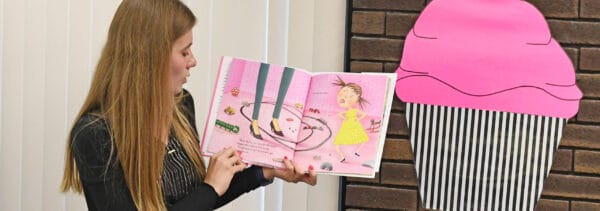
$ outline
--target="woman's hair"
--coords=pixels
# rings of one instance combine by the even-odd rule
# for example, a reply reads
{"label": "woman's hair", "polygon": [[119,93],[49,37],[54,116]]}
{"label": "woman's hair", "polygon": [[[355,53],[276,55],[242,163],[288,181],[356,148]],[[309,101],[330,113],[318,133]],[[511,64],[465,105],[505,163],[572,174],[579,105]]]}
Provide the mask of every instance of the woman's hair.
{"label": "woman's hair", "polygon": [[362,110],[363,108],[363,104],[367,103],[368,105],[368,101],[362,97],[362,89],[360,85],[351,82],[349,83],[344,82],[339,76],[336,76],[337,78],[333,85],[338,86],[342,88],[344,87],[348,87],[354,91],[358,96],[358,102],[361,108]]}
{"label": "woman's hair", "polygon": [[[106,122],[112,141],[111,158],[115,149],[118,161],[108,161],[105,169],[111,168],[118,163],[123,168],[123,174],[133,200],[138,210],[165,210],[161,180],[161,176],[166,146],[164,142],[168,139],[170,131],[180,141],[201,177],[205,177],[205,168],[200,155],[197,136],[186,118],[181,105],[182,94],[174,95],[170,80],[170,58],[173,45],[176,40],[192,29],[197,20],[188,7],[178,0],[123,0],[115,14],[109,29],[107,40],[96,68],[88,95],[76,118],[75,123],[87,113],[99,114]],[[73,191],[81,193],[82,188],[72,148],[73,130],[67,141],[65,167],[61,188],[63,192]]]}

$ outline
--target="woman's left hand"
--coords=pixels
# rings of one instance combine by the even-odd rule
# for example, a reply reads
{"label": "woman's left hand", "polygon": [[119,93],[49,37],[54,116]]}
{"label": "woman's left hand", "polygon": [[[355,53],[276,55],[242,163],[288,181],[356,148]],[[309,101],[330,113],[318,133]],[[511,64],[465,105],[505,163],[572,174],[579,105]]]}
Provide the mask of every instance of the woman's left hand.
{"label": "woman's left hand", "polygon": [[316,173],[311,165],[308,167],[307,172],[303,170],[297,165],[292,161],[286,158],[284,158],[283,162],[286,168],[284,169],[276,169],[263,167],[263,173],[266,179],[270,180],[276,177],[281,179],[287,182],[297,183],[298,182],[303,182],[312,186],[316,185],[317,181]]}

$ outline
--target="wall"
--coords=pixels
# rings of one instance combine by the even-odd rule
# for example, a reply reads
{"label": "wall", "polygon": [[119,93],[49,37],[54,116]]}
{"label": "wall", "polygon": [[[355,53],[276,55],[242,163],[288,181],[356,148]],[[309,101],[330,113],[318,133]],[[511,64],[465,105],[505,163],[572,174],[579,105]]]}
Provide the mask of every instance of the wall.
{"label": "wall", "polygon": [[[600,0],[528,0],[546,16],[554,38],[559,42],[571,58],[576,68],[578,85],[584,94],[578,115],[569,121],[554,160],[550,175],[545,183],[540,202],[536,205],[536,210],[600,210],[600,35]],[[427,0],[348,0],[351,30],[348,37],[347,60],[347,69],[352,72],[395,72],[401,57],[403,43],[407,33],[411,29],[419,14],[427,4]],[[369,209],[390,210],[421,210],[417,189],[417,182],[404,113],[404,104],[396,99],[390,121],[380,174],[374,179],[347,179],[345,195],[345,210]]]}
{"label": "wall", "polygon": [[[62,175],[66,134],[88,90],[93,70],[105,41],[107,30],[119,0],[21,0],[17,1],[0,0],[0,188],[0,210],[87,210],[83,196],[59,193],[59,187]],[[219,60],[222,55],[237,56],[318,71],[341,71],[343,66],[345,1],[339,0],[322,2],[314,0],[301,1],[259,0],[246,1],[234,0],[214,0],[198,1],[184,0],[198,17],[198,23],[194,30],[194,50],[199,63],[192,71],[187,87],[195,97],[198,126],[204,125]],[[338,177],[320,177],[317,187],[308,187],[302,184],[284,184],[280,181],[245,196],[221,210],[293,210],[336,210],[338,198]]]}

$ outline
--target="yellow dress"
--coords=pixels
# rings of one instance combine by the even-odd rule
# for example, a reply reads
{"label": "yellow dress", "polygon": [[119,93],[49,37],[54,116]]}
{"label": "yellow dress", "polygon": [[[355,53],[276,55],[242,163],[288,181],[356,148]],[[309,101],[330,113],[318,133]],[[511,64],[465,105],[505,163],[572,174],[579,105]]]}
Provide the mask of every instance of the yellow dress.
{"label": "yellow dress", "polygon": [[338,131],[334,140],[334,144],[339,145],[352,145],[367,142],[369,138],[361,124],[358,120],[357,116],[358,110],[356,109],[349,109],[346,113],[345,118],[340,127]]}

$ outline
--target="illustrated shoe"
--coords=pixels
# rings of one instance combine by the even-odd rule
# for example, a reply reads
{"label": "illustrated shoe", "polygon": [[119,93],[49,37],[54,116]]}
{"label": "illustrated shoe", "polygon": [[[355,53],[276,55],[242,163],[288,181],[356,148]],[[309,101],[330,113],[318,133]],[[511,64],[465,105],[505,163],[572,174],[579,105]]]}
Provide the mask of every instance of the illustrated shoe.
{"label": "illustrated shoe", "polygon": [[263,140],[261,134],[255,134],[253,129],[252,126],[252,125],[249,126],[250,130],[251,135],[252,134],[254,138],[261,140]]}
{"label": "illustrated shoe", "polygon": [[360,153],[359,155],[356,151],[355,154],[354,152],[355,156],[360,157]]}
{"label": "illustrated shoe", "polygon": [[271,131],[276,134],[276,135],[281,136],[283,137],[284,135],[282,131],[279,131],[275,130],[273,122],[271,121],[270,123]]}
{"label": "illustrated shoe", "polygon": [[343,157],[340,161],[341,164],[343,162],[347,159],[344,158]]}

